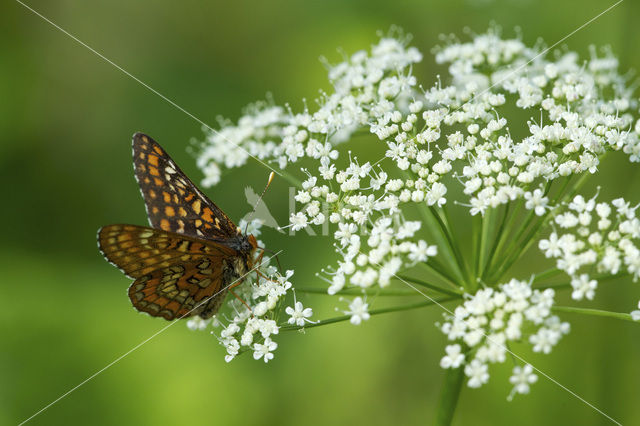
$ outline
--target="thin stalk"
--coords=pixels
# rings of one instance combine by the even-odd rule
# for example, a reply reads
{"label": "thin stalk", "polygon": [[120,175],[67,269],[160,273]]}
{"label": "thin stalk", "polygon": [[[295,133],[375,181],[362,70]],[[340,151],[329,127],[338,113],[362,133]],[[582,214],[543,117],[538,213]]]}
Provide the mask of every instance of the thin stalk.
{"label": "thin stalk", "polygon": [[435,258],[431,258],[426,262],[421,262],[416,265],[435,274],[443,280],[453,288],[459,289],[460,287],[456,282],[455,278],[451,276],[447,270]]}
{"label": "thin stalk", "polygon": [[[434,215],[434,212],[424,203],[419,203],[418,208],[419,212],[423,219],[428,229],[437,229],[439,232],[432,232],[433,237],[436,239],[436,244],[446,250],[448,252],[443,254],[450,268],[447,268],[443,266],[437,267],[439,275],[446,275],[448,281],[452,281],[457,287],[456,283],[464,281],[464,277],[459,265],[454,259],[456,258],[454,251],[446,235],[446,233],[438,217]],[[454,280],[451,273],[442,273],[446,270],[450,270],[458,277]],[[429,262],[433,262],[432,258]]]}
{"label": "thin stalk", "polygon": [[464,379],[464,369],[460,367],[456,369],[447,369],[445,375],[441,390],[438,408],[436,414],[435,425],[440,426],[447,426],[451,425],[462,387]]}
{"label": "thin stalk", "polygon": [[466,263],[459,249],[459,246],[449,225],[450,222],[448,216],[447,209],[441,208],[444,213],[444,218],[440,216],[437,210],[432,205],[429,209],[440,225],[453,252],[460,271],[467,283],[471,286],[473,285],[473,281],[471,277]]}
{"label": "thin stalk", "polygon": [[410,283],[419,285],[428,288],[437,292],[451,296],[461,296],[462,292],[458,290],[448,290],[422,280],[415,278],[409,277],[402,275],[398,275],[397,278],[401,281],[406,281]]}
{"label": "thin stalk", "polygon": [[572,313],[595,316],[612,318],[622,320],[633,322],[638,322],[633,320],[631,314],[627,313],[612,312],[596,309],[582,308],[562,306],[552,306],[551,310],[555,312],[559,312]]}
{"label": "thin stalk", "polygon": [[[398,290],[384,289],[376,291],[376,296],[413,296],[420,295],[413,290],[396,289]],[[333,296],[327,293],[327,288],[313,287],[295,287],[295,291],[298,293]],[[334,294],[339,295],[362,295],[363,293],[361,287],[347,287]]]}
{"label": "thin stalk", "polygon": [[492,252],[488,267],[484,270],[486,271],[485,275],[494,268],[494,260],[497,254],[503,252],[503,247],[508,240],[508,236],[511,235],[514,224],[524,204],[525,203],[521,201],[517,201],[517,206],[510,216],[508,221],[504,227],[502,232],[499,238],[495,248]]}
{"label": "thin stalk", "polygon": [[472,249],[471,258],[473,261],[473,273],[472,271],[474,277],[479,277],[480,264],[479,260],[480,256],[479,255],[481,248],[481,233],[477,233],[477,229],[482,228],[483,220],[483,215],[476,215],[472,217],[472,243],[471,245]]}
{"label": "thin stalk", "polygon": [[[436,230],[439,232],[431,232],[437,246],[448,252],[443,254],[450,268],[440,268],[449,270],[459,277],[453,280],[455,282],[460,282],[464,281],[464,278],[458,264],[454,261],[455,255],[452,247],[446,237],[445,231],[441,224],[437,221],[437,217],[433,215],[432,210],[427,206],[426,202],[416,204],[418,211],[423,220],[426,229],[432,230]],[[402,175],[409,179],[412,179],[416,176],[406,171],[401,171]],[[450,276],[452,274],[446,274]]]}
{"label": "thin stalk", "polygon": [[490,266],[493,262],[494,257],[496,253],[503,243],[506,234],[505,229],[507,223],[507,219],[511,205],[511,203],[507,203],[504,208],[504,211],[500,223],[499,227],[490,250],[489,251],[489,256],[486,262],[486,267],[480,277],[482,281],[484,279],[485,273]]}
{"label": "thin stalk", "polygon": [[490,255],[489,251],[491,246],[490,238],[493,234],[493,230],[495,227],[495,211],[491,209],[486,212],[486,213],[482,220],[482,226],[480,242],[479,260],[479,273],[478,278],[484,277],[484,272],[487,265],[486,262],[487,259]]}
{"label": "thin stalk", "polygon": [[[554,289],[563,288],[567,288],[571,287],[571,280],[566,280],[561,282],[544,285],[534,288],[539,289],[545,289],[550,288]],[[623,274],[612,275],[610,274],[592,278],[599,283],[609,281],[615,279],[623,278],[629,275],[625,273]]]}
{"label": "thin stalk", "polygon": [[[542,226],[546,223],[550,216],[551,210],[540,218],[526,236],[523,241],[519,242],[519,239],[529,226],[534,212],[531,211],[524,226],[520,230],[507,251],[507,253],[512,251],[511,248],[515,243],[519,249],[513,251],[512,255],[507,257],[499,266],[496,273],[492,274],[492,278],[499,279],[530,247],[533,242],[533,239],[537,234]],[[571,198],[584,184],[590,176],[588,173],[584,173],[568,193],[563,196],[562,194],[566,188],[566,184],[555,199],[564,202]]]}
{"label": "thin stalk", "polygon": [[[439,299],[424,301],[417,303],[403,305],[399,306],[377,309],[368,312],[372,316],[387,313],[416,309],[437,304],[443,304],[461,298],[458,296],[456,297],[444,297]],[[304,326],[284,325],[280,327],[280,331],[290,331],[310,328],[346,321],[350,320],[351,316],[349,315],[335,317],[306,324]]]}
{"label": "thin stalk", "polygon": [[512,255],[506,257],[504,261],[500,265],[495,273],[491,277],[497,280],[529,249],[531,245],[534,241],[533,237],[537,234],[540,229],[546,222],[546,214],[543,219],[538,221],[533,227],[532,229],[519,246],[519,248],[514,250]]}
{"label": "thin stalk", "polygon": [[545,280],[546,279],[554,276],[563,272],[565,272],[559,269],[554,267],[555,268],[550,268],[540,273],[534,275],[533,280],[532,278],[532,283],[534,283]]}
{"label": "thin stalk", "polygon": [[504,266],[513,255],[514,251],[517,252],[517,257],[519,258],[521,251],[515,247],[522,247],[518,242],[522,236],[529,227],[531,223],[536,216],[533,210],[529,212],[529,213],[523,223],[518,230],[515,236],[511,240],[510,244],[506,247],[504,251],[507,255],[498,257],[498,263],[493,265],[488,271],[488,277],[491,279],[495,278],[499,279],[501,275],[496,273],[501,271]]}

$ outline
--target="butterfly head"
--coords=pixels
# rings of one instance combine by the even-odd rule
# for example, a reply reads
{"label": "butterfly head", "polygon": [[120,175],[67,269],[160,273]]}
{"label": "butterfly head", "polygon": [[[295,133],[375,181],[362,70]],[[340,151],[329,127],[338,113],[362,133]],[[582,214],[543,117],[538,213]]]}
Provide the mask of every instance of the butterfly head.
{"label": "butterfly head", "polygon": [[249,257],[250,257],[257,248],[257,240],[252,234],[246,235],[239,233],[235,237],[229,240],[225,245],[227,245],[233,249]]}

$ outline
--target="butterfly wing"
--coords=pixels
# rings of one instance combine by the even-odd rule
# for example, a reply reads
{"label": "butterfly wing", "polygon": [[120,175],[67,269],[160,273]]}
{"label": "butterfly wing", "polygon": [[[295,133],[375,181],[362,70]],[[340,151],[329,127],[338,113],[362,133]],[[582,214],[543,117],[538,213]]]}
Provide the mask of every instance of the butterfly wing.
{"label": "butterfly wing", "polygon": [[158,143],[148,136],[137,132],[133,137],[133,158],[135,175],[140,187],[146,206],[148,218],[152,227],[187,235],[193,237],[214,240],[227,239],[237,235],[237,228],[224,212],[206,197],[180,169]]}
{"label": "butterfly wing", "polygon": [[227,293],[224,285],[225,269],[228,261],[238,255],[236,251],[226,246],[162,230],[132,225],[109,225],[100,229],[98,233],[99,248],[106,259],[120,269],[128,276],[135,279],[129,290],[130,299],[137,310],[170,320],[197,314],[208,317],[214,315]]}
{"label": "butterfly wing", "polygon": [[198,314],[204,318],[208,318],[215,314],[221,305],[227,292],[222,279],[222,268],[218,267],[210,259],[202,259],[201,261],[182,263],[153,271],[138,278],[129,288],[129,297],[134,306],[138,311],[145,312],[153,316],[160,316],[168,320],[179,319]]}

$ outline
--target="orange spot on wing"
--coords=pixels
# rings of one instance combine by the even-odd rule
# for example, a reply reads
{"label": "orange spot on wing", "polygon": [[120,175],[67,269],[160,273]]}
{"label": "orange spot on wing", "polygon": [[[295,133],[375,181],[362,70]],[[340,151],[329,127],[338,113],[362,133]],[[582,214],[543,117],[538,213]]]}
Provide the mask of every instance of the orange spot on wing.
{"label": "orange spot on wing", "polygon": [[152,189],[151,188],[148,192],[151,198],[155,199],[157,195],[155,191]]}
{"label": "orange spot on wing", "polygon": [[202,218],[206,221],[209,222],[213,222],[213,213],[211,209],[207,207],[205,207],[202,214]]}
{"label": "orange spot on wing", "polygon": [[[199,215],[201,210],[201,201],[198,199],[192,203],[192,207],[195,212],[195,213]],[[191,193],[190,195],[192,195]]]}
{"label": "orange spot on wing", "polygon": [[154,182],[156,186],[163,186],[164,184],[164,183],[161,179],[157,178],[154,178]]}
{"label": "orange spot on wing", "polygon": [[165,230],[166,231],[170,231],[171,227],[170,228],[170,224],[168,220],[163,218],[162,220],[161,218],[160,225],[161,229]]}
{"label": "orange spot on wing", "polygon": [[189,202],[194,198],[194,194],[192,193],[191,193],[187,195],[184,200],[187,202]]}
{"label": "orange spot on wing", "polygon": [[163,154],[163,153],[162,149],[158,146],[154,146],[154,151],[158,154],[162,156]]}
{"label": "orange spot on wing", "polygon": [[164,202],[169,203],[171,200],[171,195],[167,192],[163,191],[163,196]]}
{"label": "orange spot on wing", "polygon": [[151,166],[149,168],[149,172],[151,175],[158,176],[160,175],[158,168]]}
{"label": "orange spot on wing", "polygon": [[175,211],[173,207],[171,206],[166,206],[165,209],[165,214],[170,217],[176,216],[175,215]]}
{"label": "orange spot on wing", "polygon": [[178,211],[180,216],[185,217],[187,216],[187,212],[186,211],[183,207],[179,207],[179,210]]}
{"label": "orange spot on wing", "polygon": [[154,166],[158,167],[158,157],[154,155],[150,155],[148,159],[148,162]]}

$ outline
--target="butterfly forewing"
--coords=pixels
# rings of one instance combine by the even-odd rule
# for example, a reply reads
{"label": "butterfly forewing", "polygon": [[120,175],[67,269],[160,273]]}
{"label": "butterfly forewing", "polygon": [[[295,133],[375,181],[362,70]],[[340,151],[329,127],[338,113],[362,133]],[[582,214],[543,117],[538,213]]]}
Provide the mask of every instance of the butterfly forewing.
{"label": "butterfly forewing", "polygon": [[157,269],[206,257],[212,258],[217,263],[237,255],[236,251],[223,245],[217,244],[162,230],[133,225],[109,225],[100,229],[98,233],[99,248],[106,259],[117,266],[129,277],[136,278]]}
{"label": "butterfly forewing", "polygon": [[215,240],[226,239],[237,235],[237,228],[224,212],[220,209],[204,195],[180,169],[159,144],[149,137],[140,133],[136,133],[133,138],[133,157],[135,173],[146,205],[148,217],[152,227],[196,237]]}

